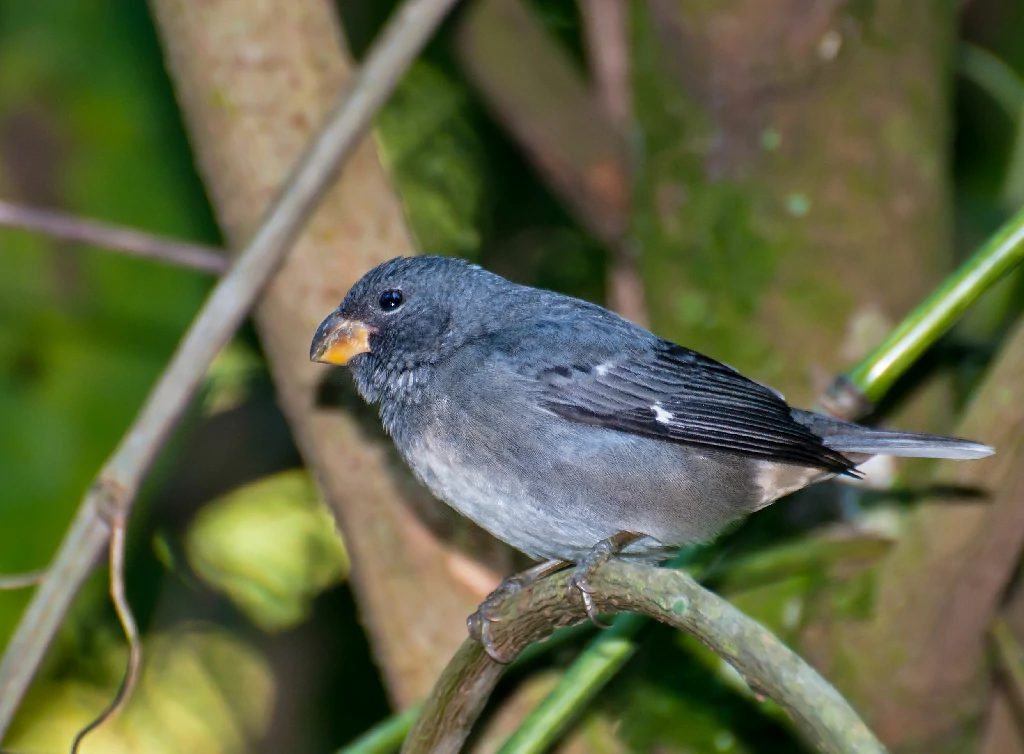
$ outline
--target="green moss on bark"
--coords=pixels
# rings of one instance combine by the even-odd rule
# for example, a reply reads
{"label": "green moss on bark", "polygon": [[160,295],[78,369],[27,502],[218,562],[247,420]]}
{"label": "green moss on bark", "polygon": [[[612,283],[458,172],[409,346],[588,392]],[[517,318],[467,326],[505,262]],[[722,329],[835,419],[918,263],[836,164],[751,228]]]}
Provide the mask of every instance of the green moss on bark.
{"label": "green moss on bark", "polygon": [[[822,0],[808,8],[782,0],[764,3],[735,0],[705,4],[655,0],[638,9],[635,19],[635,100],[642,131],[641,169],[632,227],[640,242],[653,326],[661,333],[709,353],[785,390],[795,402],[810,403],[816,391],[810,376],[831,374],[856,359],[939,280],[951,261],[945,161],[945,63],[951,24],[950,15],[921,0],[880,9],[867,2],[852,7]],[[854,338],[863,317],[881,321],[868,338]]]}

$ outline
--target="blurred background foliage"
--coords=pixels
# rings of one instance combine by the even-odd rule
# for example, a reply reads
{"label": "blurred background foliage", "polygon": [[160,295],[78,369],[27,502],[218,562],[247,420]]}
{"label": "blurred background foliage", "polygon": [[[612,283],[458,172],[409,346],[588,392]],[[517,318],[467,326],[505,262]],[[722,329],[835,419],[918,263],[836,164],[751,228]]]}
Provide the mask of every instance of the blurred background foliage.
{"label": "blurred background foliage", "polygon": [[[216,362],[194,408],[148,483],[131,523],[129,593],[145,634],[146,678],[126,714],[88,740],[85,752],[331,751],[389,713],[385,694],[344,578],[348,568],[344,547],[305,472],[280,414],[254,333],[247,328]],[[0,240],[0,573],[41,569],[52,554],[85,487],[127,426],[211,284],[206,275],[5,229]],[[221,242],[192,159],[149,14],[139,0],[39,0],[0,4],[0,196],[11,201],[71,212],[214,245]],[[403,199],[408,220],[422,251],[464,256],[525,282],[605,302],[609,259],[607,240],[586,221],[586,200],[565,199],[502,123],[457,33],[456,19],[449,23],[405,78],[378,120],[375,138]],[[956,135],[950,142],[956,256],[964,257],[1024,200],[1024,3],[1013,0],[973,0],[961,11],[956,51],[948,59],[949,102]],[[589,724],[610,713],[616,736],[588,737],[592,751],[801,752],[776,711],[753,698],[718,659],[673,632],[654,627],[628,671],[603,694]],[[5,746],[21,752],[56,752],[109,699],[119,680],[125,655],[102,573],[91,580]],[[966,395],[1021,307],[1021,275],[1003,283],[962,324],[953,343],[956,379]],[[738,604],[787,638],[794,637],[810,597],[831,574],[814,558],[765,583],[742,584],[730,593]],[[561,48],[570,70],[587,77],[580,11],[571,0],[530,0],[527,9]],[[726,548],[744,550],[827,517],[812,498],[785,510],[772,510],[728,538]],[[390,2],[340,1],[352,54],[360,56],[394,4]],[[708,322],[711,304],[693,293],[659,297],[652,318],[685,342],[685,323]],[[739,362],[761,359],[772,338],[748,355],[713,326],[688,342]],[[27,593],[0,593],[0,644],[7,640],[27,600]],[[649,291],[665,292],[683,262],[658,260],[648,273]],[[739,223],[698,242],[741,250],[751,232]],[[649,116],[639,140],[656,149],[675,123]],[[890,530],[895,498],[879,494],[869,515]],[[732,269],[754,287],[765,272],[740,256]],[[849,589],[830,598],[856,612],[862,582],[852,578]],[[682,199],[647,192],[639,178],[637,201],[651,205]],[[671,234],[640,210],[637,233]],[[752,314],[738,298],[721,311],[746,321]],[[664,105],[658,91],[642,90],[638,106]],[[783,206],[794,217],[809,211],[795,194]]]}

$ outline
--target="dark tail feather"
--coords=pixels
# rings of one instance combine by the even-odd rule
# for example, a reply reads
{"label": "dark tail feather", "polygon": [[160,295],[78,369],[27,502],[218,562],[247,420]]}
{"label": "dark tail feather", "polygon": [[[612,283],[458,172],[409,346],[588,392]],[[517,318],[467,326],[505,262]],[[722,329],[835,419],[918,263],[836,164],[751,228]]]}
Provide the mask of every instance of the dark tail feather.
{"label": "dark tail feather", "polygon": [[976,442],[953,437],[892,431],[870,428],[803,411],[793,410],[794,418],[822,437],[826,446],[842,453],[855,453],[943,459],[968,460],[990,456],[995,452],[992,447]]}

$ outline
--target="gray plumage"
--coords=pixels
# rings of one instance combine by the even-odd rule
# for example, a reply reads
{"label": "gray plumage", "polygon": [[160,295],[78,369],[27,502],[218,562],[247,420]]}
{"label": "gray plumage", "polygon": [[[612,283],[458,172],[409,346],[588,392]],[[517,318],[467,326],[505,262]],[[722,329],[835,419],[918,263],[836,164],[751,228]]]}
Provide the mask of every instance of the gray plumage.
{"label": "gray plumage", "polygon": [[552,292],[521,286],[462,261],[439,256],[390,260],[365,275],[319,328],[311,353],[316,354],[339,321],[355,321],[367,326],[369,352],[359,353],[348,362],[362,397],[378,405],[383,422],[407,464],[435,495],[501,539],[534,558],[578,561],[598,542],[624,530],[645,536],[628,546],[623,555],[659,560],[679,545],[710,540],[728,523],[806,485],[839,474],[856,475],[856,464],[875,454],[967,459],[990,455],[993,449],[967,440],[873,429],[794,409],[776,392],[711,359],[660,338],[598,306]]}

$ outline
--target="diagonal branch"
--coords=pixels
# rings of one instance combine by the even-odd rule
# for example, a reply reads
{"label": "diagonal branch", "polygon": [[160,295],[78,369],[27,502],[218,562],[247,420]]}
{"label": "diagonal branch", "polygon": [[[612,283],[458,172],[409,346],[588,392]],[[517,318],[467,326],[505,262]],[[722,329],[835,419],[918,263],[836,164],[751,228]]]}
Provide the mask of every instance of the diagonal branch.
{"label": "diagonal branch", "polygon": [[393,16],[313,143],[305,152],[244,252],[210,294],[133,424],[88,491],[66,537],[0,661],[0,738],[6,732],[45,652],[86,576],[109,541],[112,523],[126,518],[144,475],[199,386],[208,366],[234,333],[277,268],[303,224],[396,85],[399,78],[425,44],[455,0],[407,0]]}
{"label": "diagonal branch", "polygon": [[[590,582],[595,603],[601,612],[629,611],[644,614],[694,635],[738,670],[755,692],[771,698],[789,713],[802,735],[819,750],[831,754],[879,754],[886,751],[843,698],[820,675],[764,627],[680,571],[613,561],[600,570]],[[505,668],[488,657],[479,643],[471,639],[462,646],[438,682],[405,743],[404,754],[458,752]],[[548,637],[558,627],[585,620],[586,615],[576,589],[568,591],[568,573],[543,580],[507,600],[501,605],[499,620],[491,624],[490,635],[501,655],[514,656],[532,642]]]}
{"label": "diagonal branch", "polygon": [[108,248],[142,257],[210,273],[219,274],[225,272],[231,262],[216,248],[157,236],[127,228],[90,219],[85,219],[66,213],[21,206],[0,200],[0,226],[36,231],[54,238]]}

